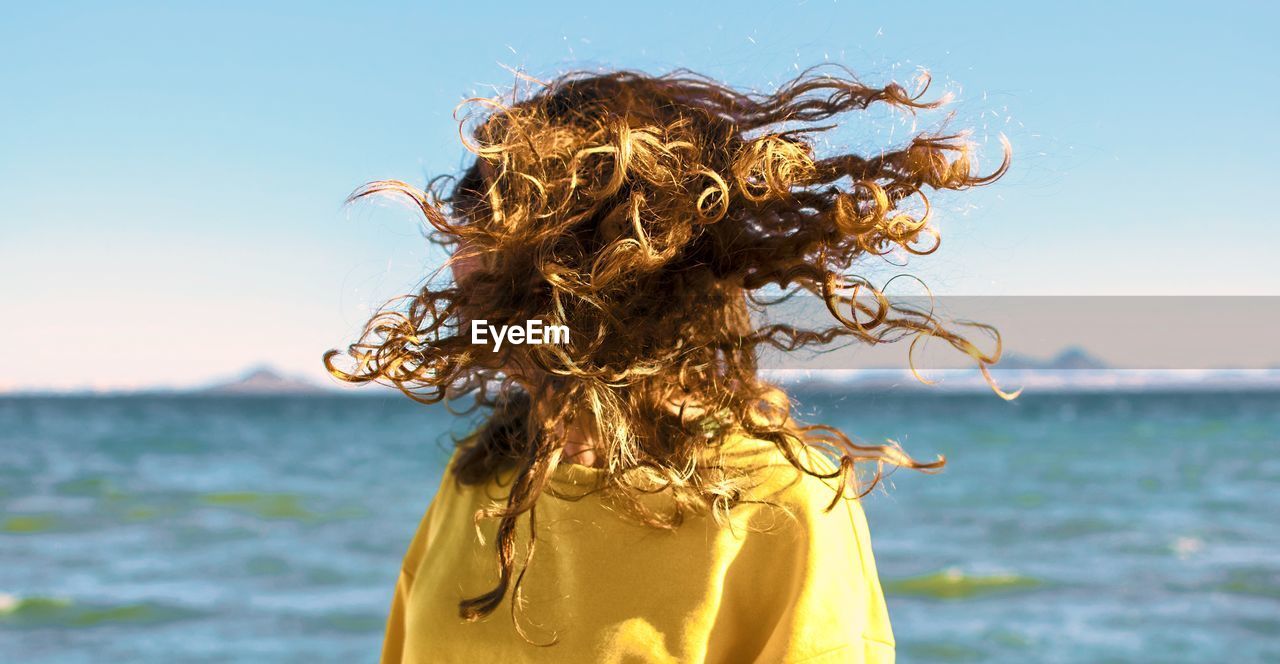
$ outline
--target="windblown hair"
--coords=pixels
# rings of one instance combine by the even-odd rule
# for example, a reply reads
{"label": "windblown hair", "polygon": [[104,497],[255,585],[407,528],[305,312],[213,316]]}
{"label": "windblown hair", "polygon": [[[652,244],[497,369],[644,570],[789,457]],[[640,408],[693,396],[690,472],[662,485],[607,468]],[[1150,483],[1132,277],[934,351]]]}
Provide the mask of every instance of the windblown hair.
{"label": "windblown hair", "polygon": [[[476,516],[497,521],[498,584],[487,593],[460,601],[460,615],[470,621],[489,615],[511,592],[514,620],[520,584],[536,543],[535,506],[562,462],[569,426],[588,427],[606,479],[600,488],[646,524],[671,529],[696,510],[722,517],[744,500],[751,478],[722,459],[722,445],[736,435],[769,441],[798,469],[838,485],[832,504],[874,488],[885,465],[933,470],[945,461],[915,462],[894,445],[861,446],[833,427],[799,425],[787,394],[758,376],[758,357],[766,346],[788,351],[840,341],[874,344],[904,338],[940,338],[973,358],[984,373],[1000,352],[986,353],[928,313],[894,305],[869,281],[851,273],[858,260],[899,250],[923,256],[939,247],[926,196],[933,190],[960,190],[994,181],[1008,169],[1010,149],[991,174],[974,174],[970,144],[962,134],[921,134],[883,154],[816,154],[815,140],[837,116],[881,103],[911,112],[943,104],[924,99],[927,77],[913,94],[898,84],[868,87],[842,68],[830,74],[815,68],[766,95],[745,93],[686,71],[657,77],[628,71],[568,74],[505,99],[470,99],[477,113],[462,122],[462,141],[476,159],[460,178],[434,182],[425,192],[398,180],[374,182],[353,193],[352,200],[385,192],[406,197],[426,216],[432,240],[455,250],[452,260],[472,267],[452,284],[431,283],[372,317],[358,343],[324,356],[329,371],[344,382],[386,382],[425,404],[471,395],[490,414],[482,427],[462,441],[454,466],[457,481],[477,484],[511,471],[509,495]],[[478,318],[495,325],[522,325],[530,319],[569,327],[566,345],[473,346],[467,323]],[[810,293],[824,300],[832,320],[813,329],[782,323],[754,326],[751,312],[772,306],[765,293]],[[529,514],[528,550],[517,565],[517,520]],[[671,510],[650,509],[638,497],[655,491],[670,495]],[[875,471],[869,478],[854,472],[862,461]],[[813,450],[833,463],[814,465]]]}

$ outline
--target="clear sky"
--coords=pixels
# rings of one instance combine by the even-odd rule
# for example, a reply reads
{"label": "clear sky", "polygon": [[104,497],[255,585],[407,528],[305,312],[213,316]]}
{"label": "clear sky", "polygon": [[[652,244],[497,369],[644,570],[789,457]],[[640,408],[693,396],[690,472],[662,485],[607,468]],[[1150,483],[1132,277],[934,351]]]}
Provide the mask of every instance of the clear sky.
{"label": "clear sky", "polygon": [[[374,305],[410,287],[430,261],[413,216],[392,207],[342,208],[344,195],[367,180],[394,177],[421,184],[431,175],[457,171],[463,157],[451,112],[461,98],[511,84],[510,66],[544,77],[572,68],[625,67],[660,72],[683,66],[745,86],[766,89],[804,66],[828,60],[849,65],[869,81],[908,80],[923,65],[957,98],[955,125],[975,127],[980,141],[1004,131],[1015,145],[1014,170],[998,185],[941,202],[941,252],[911,266],[939,293],[969,294],[1280,294],[1280,228],[1271,195],[1279,152],[1277,12],[1273,3],[935,3],[830,1],[683,2],[369,4],[193,3],[184,8],[140,3],[26,3],[8,5],[0,28],[0,349],[0,388],[99,388],[197,384],[262,362],[317,379],[321,352],[351,340]],[[891,122],[856,122],[832,140],[871,145],[907,135]]]}

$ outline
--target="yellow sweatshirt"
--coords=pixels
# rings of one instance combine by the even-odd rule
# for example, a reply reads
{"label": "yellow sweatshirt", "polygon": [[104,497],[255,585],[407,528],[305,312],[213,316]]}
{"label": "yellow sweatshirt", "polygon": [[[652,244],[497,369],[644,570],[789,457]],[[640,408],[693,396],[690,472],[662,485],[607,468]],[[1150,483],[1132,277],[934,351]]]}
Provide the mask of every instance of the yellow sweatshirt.
{"label": "yellow sweatshirt", "polygon": [[[492,615],[470,624],[458,617],[458,601],[491,590],[497,577],[493,519],[480,522],[486,543],[480,544],[472,519],[476,510],[506,495],[500,486],[458,486],[448,471],[406,554],[394,595],[381,662],[582,662],[586,663],[659,662],[720,663],[771,662],[893,662],[894,642],[868,538],[868,527],[859,503],[847,499],[826,512],[834,491],[818,479],[796,472],[769,443],[747,442],[769,459],[763,483],[754,493],[775,505],[745,504],[734,509],[733,528],[718,526],[710,516],[694,516],[674,531],[656,530],[620,516],[597,494],[573,502],[543,494],[537,505],[538,546],[521,588],[527,608],[518,615],[528,638],[541,646],[526,642],[513,628],[509,596]],[[602,471],[579,465],[563,464],[551,480],[564,492],[595,486]],[[527,519],[521,523],[519,539],[527,537]]]}

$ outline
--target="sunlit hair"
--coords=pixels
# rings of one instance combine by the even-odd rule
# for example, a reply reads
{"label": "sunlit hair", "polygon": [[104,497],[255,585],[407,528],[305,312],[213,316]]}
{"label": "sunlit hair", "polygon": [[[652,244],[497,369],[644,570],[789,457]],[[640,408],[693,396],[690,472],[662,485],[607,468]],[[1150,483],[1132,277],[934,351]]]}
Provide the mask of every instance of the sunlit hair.
{"label": "sunlit hair", "polygon": [[[527,82],[507,99],[473,99],[461,140],[476,159],[461,177],[421,190],[399,181],[373,182],[352,195],[399,194],[421,209],[436,241],[470,266],[457,284],[431,283],[373,316],[359,342],[324,356],[329,372],[348,383],[386,382],[425,404],[468,396],[490,411],[484,426],[460,442],[455,479],[471,485],[511,472],[508,497],[477,514],[477,519],[497,519],[498,584],[489,592],[460,601],[461,617],[472,621],[490,614],[510,592],[515,619],[521,580],[538,538],[533,524],[539,495],[557,492],[549,478],[561,463],[569,426],[589,428],[605,480],[598,489],[648,525],[674,529],[691,512],[711,513],[720,520],[745,499],[752,474],[724,461],[722,445],[742,435],[772,443],[797,469],[838,486],[831,504],[873,489],[885,466],[937,470],[945,461],[917,462],[893,445],[862,446],[832,427],[799,425],[787,394],[758,376],[757,358],[766,346],[789,351],[844,340],[873,344],[903,338],[939,338],[972,357],[985,374],[1000,352],[984,352],[929,313],[893,305],[872,283],[851,273],[859,259],[899,250],[920,255],[936,251],[940,237],[929,221],[927,192],[988,184],[1006,172],[1010,152],[990,174],[975,174],[969,142],[961,135],[921,133],[883,154],[818,153],[814,142],[840,114],[882,103],[909,112],[941,105],[925,99],[926,77],[914,93],[897,84],[867,86],[843,69],[814,69],[768,94],[749,94],[686,71],[657,77],[629,71],[567,74],[547,83]],[[498,352],[472,344],[468,320],[511,326],[535,319],[571,330],[568,345],[506,345]],[[814,294],[824,300],[832,318],[816,327],[753,323],[752,313],[776,304],[778,292]],[[526,553],[517,561],[517,519],[529,515]],[[638,497],[657,491],[669,495],[670,510],[650,507]],[[814,450],[832,463],[815,464]],[[860,461],[873,471],[859,478]]]}

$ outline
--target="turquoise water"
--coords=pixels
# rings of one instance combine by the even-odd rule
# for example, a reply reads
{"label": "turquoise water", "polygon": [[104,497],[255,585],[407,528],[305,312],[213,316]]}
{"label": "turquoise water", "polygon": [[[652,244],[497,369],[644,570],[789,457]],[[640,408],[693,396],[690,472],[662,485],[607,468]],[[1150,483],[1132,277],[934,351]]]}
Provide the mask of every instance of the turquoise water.
{"label": "turquoise water", "polygon": [[[0,398],[0,660],[18,662],[149,661],[373,661],[380,646],[382,623],[400,557],[438,481],[450,433],[461,426],[443,411],[396,399],[335,397],[207,398],[202,397]],[[869,441],[893,437],[915,455],[947,454],[950,464],[938,477],[899,471],[892,486],[865,499],[903,662],[1277,661],[1280,649],[1280,394],[1028,395],[1009,405],[991,396],[910,393],[860,397],[801,394],[808,419],[835,423]]]}

